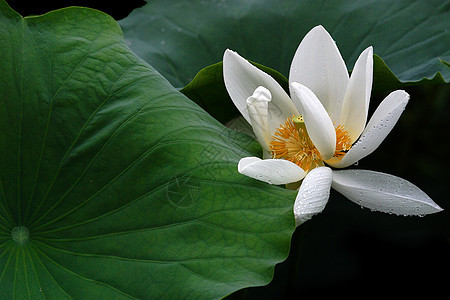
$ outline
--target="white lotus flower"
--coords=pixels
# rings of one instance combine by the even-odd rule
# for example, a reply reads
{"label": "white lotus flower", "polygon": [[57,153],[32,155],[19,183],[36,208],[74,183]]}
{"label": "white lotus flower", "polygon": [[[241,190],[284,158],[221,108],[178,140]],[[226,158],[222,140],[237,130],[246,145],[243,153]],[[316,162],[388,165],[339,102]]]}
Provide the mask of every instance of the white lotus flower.
{"label": "white lotus flower", "polygon": [[373,77],[373,51],[371,46],[362,52],[356,62],[350,78],[345,64],[332,38],[322,26],[317,26],[306,35],[298,47],[291,65],[289,77],[291,98],[271,76],[255,67],[235,52],[226,49],[223,60],[224,81],[230,97],[244,118],[250,123],[257,138],[263,149],[263,159],[255,157],[244,157],[237,166],[240,173],[271,184],[282,184],[301,183],[294,206],[294,213],[297,226],[323,210],[328,200],[331,187],[359,205],[375,210],[403,215],[425,215],[443,210],[417,187],[405,180],[391,175],[365,170],[353,170],[333,171],[325,165],[335,168],[342,168],[352,165],[375,150],[385,138],[394,126],[408,103],[409,95],[403,90],[394,91],[383,100],[366,125]]}

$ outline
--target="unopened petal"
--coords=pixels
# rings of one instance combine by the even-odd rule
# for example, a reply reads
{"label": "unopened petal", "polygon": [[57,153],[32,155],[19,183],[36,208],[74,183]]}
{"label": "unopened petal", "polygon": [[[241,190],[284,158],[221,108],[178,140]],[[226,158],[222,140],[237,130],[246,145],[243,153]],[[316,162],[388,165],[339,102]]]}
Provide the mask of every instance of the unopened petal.
{"label": "unopened petal", "polygon": [[367,125],[360,138],[342,159],[334,163],[329,161],[326,162],[333,167],[342,168],[346,167],[355,163],[366,156],[372,153],[378,147],[393,128],[399,119],[407,104],[409,99],[409,94],[401,90],[397,90],[388,95],[380,104],[374,113]]}
{"label": "unopened petal", "polygon": [[226,50],[223,59],[223,69],[225,85],[228,92],[233,102],[245,119],[250,122],[246,101],[259,86],[263,86],[269,90],[272,96],[272,100],[269,107],[269,114],[281,120],[285,120],[291,115],[298,113],[290,98],[281,86],[269,75],[251,64],[234,51]]}
{"label": "unopened petal", "polygon": [[[333,120],[336,118],[336,114],[340,113],[342,103],[348,83],[349,77],[347,68],[335,43],[327,31],[321,26],[316,26],[303,38],[293,58],[289,75],[289,83],[298,82],[306,86],[313,91],[330,115]],[[290,87],[291,91],[292,96],[292,87]]]}
{"label": "unopened petal", "polygon": [[332,181],[332,172],[330,168],[326,167],[319,167],[310,171],[304,179],[301,185],[295,201],[293,210],[297,226],[308,220],[313,216],[323,211],[328,200]]}
{"label": "unopened petal", "polygon": [[240,160],[238,166],[238,172],[242,174],[267,183],[276,185],[292,183],[299,181],[306,175],[305,171],[297,165],[289,161],[280,159],[268,159],[262,160],[256,157],[245,157]]}
{"label": "unopened petal", "polygon": [[334,171],[332,187],[352,201],[362,206],[372,210],[401,215],[424,215],[438,212],[442,210],[430,197],[416,186],[408,181],[395,176],[383,173],[365,170],[353,170]]}
{"label": "unopened petal", "polygon": [[329,115],[317,97],[310,89],[303,85],[295,82],[291,83],[291,89],[293,92],[292,98],[301,108],[306,128],[310,138],[314,145],[322,156],[323,160],[326,160],[330,158],[334,155],[336,146],[336,132]]}
{"label": "unopened petal", "polygon": [[247,99],[247,107],[251,126],[256,137],[263,149],[265,153],[266,158],[269,151],[269,147],[271,139],[271,134],[269,130],[268,117],[268,105],[271,100],[271,96],[270,91],[263,87],[258,87],[254,92],[252,96]]}
{"label": "unopened petal", "polygon": [[372,47],[369,47],[363,51],[356,62],[350,78],[342,106],[341,114],[338,119],[333,120],[344,126],[350,137],[352,143],[356,141],[364,129],[366,124],[369,105],[372,86],[373,70],[373,52]]}

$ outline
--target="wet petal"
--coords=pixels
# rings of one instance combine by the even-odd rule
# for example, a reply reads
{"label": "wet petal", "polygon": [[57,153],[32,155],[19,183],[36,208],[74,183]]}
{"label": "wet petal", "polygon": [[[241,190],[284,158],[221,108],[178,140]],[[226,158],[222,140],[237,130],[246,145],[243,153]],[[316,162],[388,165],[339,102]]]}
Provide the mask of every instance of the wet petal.
{"label": "wet petal", "polygon": [[373,70],[373,52],[372,47],[369,47],[363,51],[356,62],[349,81],[347,89],[342,106],[341,114],[338,119],[332,119],[339,124],[344,126],[350,137],[352,143],[356,141],[364,129],[366,124],[369,105],[372,86]]}
{"label": "wet petal", "polygon": [[316,96],[310,89],[303,85],[295,82],[291,83],[291,90],[293,91],[292,98],[295,103],[301,107],[306,128],[310,138],[324,160],[331,158],[335,154],[336,140],[336,132],[332,122],[326,110]]}
{"label": "wet petal", "polygon": [[306,173],[302,168],[289,161],[281,159],[268,159],[262,160],[256,157],[245,157],[240,160],[238,166],[238,172],[249,177],[272,184],[278,185],[291,183],[299,181],[305,177]]}
{"label": "wet petal", "polygon": [[276,118],[282,121],[278,124],[285,121],[288,117],[298,113],[290,98],[280,85],[269,75],[251,64],[234,51],[226,50],[223,59],[223,67],[225,86],[233,102],[246,120],[250,122],[246,101],[259,86],[263,86],[269,90],[272,96],[272,100],[269,106],[269,117]]}
{"label": "wet petal", "polygon": [[326,167],[318,167],[309,172],[303,181],[301,185],[295,201],[293,210],[297,226],[308,220],[313,216],[323,211],[328,200],[332,181],[332,172],[330,168]]}
{"label": "wet petal", "polygon": [[352,201],[362,206],[372,210],[401,215],[424,215],[438,212],[442,210],[432,199],[415,185],[401,178],[391,175],[383,173],[365,170],[353,170],[334,171],[332,187]]}
{"label": "wet petal", "polygon": [[[316,26],[308,32],[301,42],[293,58],[289,75],[289,83],[298,82],[306,86],[311,89],[326,109],[334,121],[341,110],[342,102],[345,94],[349,79],[348,71],[336,45],[329,33],[321,26]],[[292,96],[292,87],[290,87]]]}
{"label": "wet petal", "polygon": [[339,168],[343,168],[355,163],[366,156],[372,153],[382,142],[392,129],[398,120],[407,105],[409,98],[409,94],[401,90],[397,90],[388,95],[380,104],[374,113],[367,125],[360,138],[343,158],[341,161],[333,162],[332,160],[326,162],[331,166]]}

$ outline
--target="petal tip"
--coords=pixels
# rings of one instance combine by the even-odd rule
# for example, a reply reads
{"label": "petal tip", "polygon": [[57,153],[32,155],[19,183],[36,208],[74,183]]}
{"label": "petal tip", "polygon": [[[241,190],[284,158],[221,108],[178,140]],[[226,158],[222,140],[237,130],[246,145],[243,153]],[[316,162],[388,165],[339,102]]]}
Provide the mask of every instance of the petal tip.
{"label": "petal tip", "polygon": [[439,206],[439,205],[434,202],[433,201],[433,205],[429,208],[432,208],[428,214],[443,212],[441,211],[445,210]]}
{"label": "petal tip", "polygon": [[227,48],[224,53],[223,59],[224,63],[227,59],[234,58],[241,58],[239,54],[235,51],[228,48]]}
{"label": "petal tip", "polygon": [[313,94],[313,93],[309,88],[302,84],[297,82],[293,82],[290,84],[292,88],[292,91],[297,97],[302,98],[300,97],[306,93]]}
{"label": "petal tip", "polygon": [[232,49],[231,51],[228,47],[224,52],[223,58],[224,60],[226,56],[227,57],[232,51]]}
{"label": "petal tip", "polygon": [[320,24],[312,28],[309,32],[309,33],[314,32],[326,33],[328,36],[329,34],[328,32],[323,25]]}
{"label": "petal tip", "polygon": [[403,102],[408,102],[410,98],[409,92],[408,94],[405,90],[399,90],[399,92],[401,92],[404,98]]}
{"label": "petal tip", "polygon": [[[373,63],[373,46],[369,46],[367,49],[367,51],[368,61],[369,59],[372,65]],[[373,69],[373,65],[371,68]]]}
{"label": "petal tip", "polygon": [[385,100],[389,98],[398,104],[403,104],[403,106],[406,106],[408,103],[410,99],[410,95],[404,90],[396,90],[392,92],[385,98]]}
{"label": "petal tip", "polygon": [[[252,96],[251,96],[247,99],[247,103],[251,104],[249,102],[250,99],[253,99],[260,102],[270,102],[272,97],[270,91],[266,88],[262,86],[258,86],[260,87],[256,88]],[[250,102],[252,102],[251,100]]]}

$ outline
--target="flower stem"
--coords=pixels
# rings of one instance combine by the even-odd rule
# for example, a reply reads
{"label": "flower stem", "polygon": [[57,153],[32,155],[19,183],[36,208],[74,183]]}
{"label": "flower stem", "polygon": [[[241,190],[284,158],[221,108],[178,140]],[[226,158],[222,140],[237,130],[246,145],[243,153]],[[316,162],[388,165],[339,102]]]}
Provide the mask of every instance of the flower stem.
{"label": "flower stem", "polygon": [[286,291],[287,295],[291,296],[296,295],[296,290],[298,290],[300,269],[301,255],[301,248],[302,244],[301,241],[303,240],[305,233],[305,224],[307,227],[307,222],[297,227],[292,237],[291,244],[289,263],[288,275]]}

